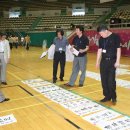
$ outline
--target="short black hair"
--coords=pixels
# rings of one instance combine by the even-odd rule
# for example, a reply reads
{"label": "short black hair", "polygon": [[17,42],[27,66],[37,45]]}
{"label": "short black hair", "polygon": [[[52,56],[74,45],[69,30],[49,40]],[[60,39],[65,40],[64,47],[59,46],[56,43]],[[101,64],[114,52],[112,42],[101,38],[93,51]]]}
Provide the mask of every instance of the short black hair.
{"label": "short black hair", "polygon": [[7,34],[2,32],[2,34],[0,31],[0,36],[2,37],[3,36],[7,36]]}
{"label": "short black hair", "polygon": [[97,32],[99,32],[103,31],[108,30],[108,27],[104,24],[102,24],[97,27]]}
{"label": "short black hair", "polygon": [[58,29],[56,31],[56,35],[58,35],[59,31],[63,37],[64,33],[63,29]]}
{"label": "short black hair", "polygon": [[76,28],[83,32],[84,32],[84,26],[82,25],[77,25]]}

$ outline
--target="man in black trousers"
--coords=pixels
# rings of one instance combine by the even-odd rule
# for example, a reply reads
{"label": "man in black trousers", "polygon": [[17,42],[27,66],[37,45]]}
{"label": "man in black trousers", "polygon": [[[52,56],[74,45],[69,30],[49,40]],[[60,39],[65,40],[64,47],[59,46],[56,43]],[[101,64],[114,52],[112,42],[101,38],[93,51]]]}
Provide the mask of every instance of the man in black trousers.
{"label": "man in black trousers", "polygon": [[[103,92],[104,98],[99,102],[106,102],[111,100],[112,98],[112,102],[115,103],[117,102],[116,87],[116,83],[115,76],[116,68],[119,67],[120,63],[121,50],[120,45],[120,37],[116,34],[109,31],[106,25],[100,25],[97,29],[97,31],[101,36],[99,40],[99,47],[97,55],[96,67],[98,68],[100,66],[101,83],[102,83]],[[101,62],[100,60],[101,58]]]}
{"label": "man in black trousers", "polygon": [[59,77],[61,81],[63,81],[64,73],[65,64],[66,60],[66,53],[65,55],[66,50],[66,46],[70,45],[69,44],[68,41],[64,35],[64,31],[62,29],[58,29],[56,32],[57,37],[54,38],[53,43],[55,46],[55,50],[53,62],[53,83],[56,83],[57,79],[57,72],[59,61],[60,63],[60,77]]}

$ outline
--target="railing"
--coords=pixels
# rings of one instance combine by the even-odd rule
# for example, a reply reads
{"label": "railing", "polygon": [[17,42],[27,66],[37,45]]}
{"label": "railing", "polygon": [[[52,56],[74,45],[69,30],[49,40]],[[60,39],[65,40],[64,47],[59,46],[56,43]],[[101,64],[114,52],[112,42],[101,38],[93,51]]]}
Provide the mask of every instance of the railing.
{"label": "railing", "polygon": [[123,23],[111,24],[107,24],[109,28],[130,28],[130,22],[128,23]]}
{"label": "railing", "polygon": [[75,33],[75,31],[73,31],[69,36],[68,34],[67,39],[71,38]]}

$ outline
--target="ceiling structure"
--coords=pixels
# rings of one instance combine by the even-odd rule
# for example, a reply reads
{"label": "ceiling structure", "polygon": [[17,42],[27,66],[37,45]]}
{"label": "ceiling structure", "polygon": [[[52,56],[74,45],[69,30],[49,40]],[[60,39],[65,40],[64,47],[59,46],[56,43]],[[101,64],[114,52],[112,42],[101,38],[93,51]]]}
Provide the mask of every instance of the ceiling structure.
{"label": "ceiling structure", "polygon": [[[117,4],[117,2],[120,0],[115,0],[110,2],[102,3],[100,3],[100,0],[59,0],[52,2],[48,2],[49,0],[45,1],[47,0],[0,0],[0,11],[7,10],[8,10],[13,7],[19,7],[23,8],[27,10],[45,10],[62,9],[66,9],[67,7],[70,8],[72,7],[72,3],[85,3],[86,7],[112,7]],[[126,1],[121,0],[123,1],[123,4],[128,4],[126,5],[130,4],[130,0],[124,0]]]}

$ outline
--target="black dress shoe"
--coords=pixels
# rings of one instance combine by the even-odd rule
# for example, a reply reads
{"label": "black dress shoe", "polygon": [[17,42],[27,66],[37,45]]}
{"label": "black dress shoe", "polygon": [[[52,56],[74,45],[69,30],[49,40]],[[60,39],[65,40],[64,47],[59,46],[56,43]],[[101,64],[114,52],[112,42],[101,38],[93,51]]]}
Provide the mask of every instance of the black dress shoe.
{"label": "black dress shoe", "polygon": [[64,81],[64,79],[62,78],[60,78],[60,81]]}
{"label": "black dress shoe", "polygon": [[6,85],[8,84],[5,82],[1,82],[1,84]]}
{"label": "black dress shoe", "polygon": [[83,84],[79,84],[79,87],[83,87]]}
{"label": "black dress shoe", "polygon": [[4,100],[0,102],[1,103],[11,100],[9,98],[5,98]]}
{"label": "black dress shoe", "polygon": [[53,80],[53,83],[56,83],[56,80]]}
{"label": "black dress shoe", "polygon": [[112,99],[112,102],[115,103],[118,101],[116,99]]}
{"label": "black dress shoe", "polygon": [[105,98],[99,101],[102,102],[106,102],[111,100],[112,99]]}
{"label": "black dress shoe", "polygon": [[70,87],[74,87],[68,83],[67,83],[63,85]]}

